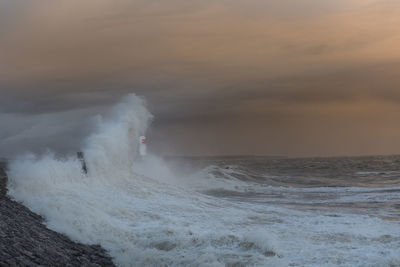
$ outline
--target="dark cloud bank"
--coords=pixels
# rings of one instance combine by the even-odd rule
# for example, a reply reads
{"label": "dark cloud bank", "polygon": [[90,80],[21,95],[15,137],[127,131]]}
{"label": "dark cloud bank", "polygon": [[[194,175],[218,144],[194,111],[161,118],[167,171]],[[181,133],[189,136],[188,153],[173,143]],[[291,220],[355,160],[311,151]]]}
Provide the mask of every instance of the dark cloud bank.
{"label": "dark cloud bank", "polygon": [[39,151],[49,148],[62,153],[70,153],[77,150],[82,139],[91,129],[93,115],[104,112],[124,95],[132,92],[145,97],[155,119],[149,134],[151,149],[162,154],[206,155],[225,154],[243,154],[301,156],[317,156],[371,154],[391,154],[400,152],[400,29],[400,5],[395,1],[313,1],[303,0],[294,6],[287,1],[207,1],[168,1],[119,1],[61,1],[56,4],[50,1],[36,1],[0,2],[0,156],[13,156],[26,150]]}

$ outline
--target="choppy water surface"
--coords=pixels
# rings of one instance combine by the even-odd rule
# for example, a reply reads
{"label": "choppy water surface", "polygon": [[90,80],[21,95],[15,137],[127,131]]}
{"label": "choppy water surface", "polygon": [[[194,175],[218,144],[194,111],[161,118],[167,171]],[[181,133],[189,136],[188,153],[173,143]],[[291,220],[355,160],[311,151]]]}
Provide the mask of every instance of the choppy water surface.
{"label": "choppy water surface", "polygon": [[365,157],[308,158],[282,159],[263,157],[235,157],[191,158],[181,159],[189,165],[199,168],[207,166],[210,175],[217,178],[235,179],[249,184],[235,187],[242,190],[218,188],[206,190],[207,194],[238,201],[245,201],[284,206],[290,208],[308,210],[320,210],[343,213],[354,213],[370,215],[392,220],[400,220],[400,156],[371,156]]}

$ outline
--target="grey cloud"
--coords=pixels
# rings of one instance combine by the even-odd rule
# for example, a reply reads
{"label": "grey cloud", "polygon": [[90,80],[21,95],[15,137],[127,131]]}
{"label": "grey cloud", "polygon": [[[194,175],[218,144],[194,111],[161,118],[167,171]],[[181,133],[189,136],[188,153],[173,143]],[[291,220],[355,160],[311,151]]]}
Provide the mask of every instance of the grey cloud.
{"label": "grey cloud", "polygon": [[79,150],[81,143],[85,136],[90,132],[94,125],[93,116],[104,111],[104,109],[94,108],[54,113],[30,115],[4,114],[0,114],[0,119],[3,130],[0,133],[0,156],[7,157],[13,157],[19,154],[31,152],[38,153],[42,153],[47,150],[51,150],[63,154],[74,153]]}
{"label": "grey cloud", "polygon": [[[319,154],[357,153],[393,152],[398,147],[388,138],[380,150],[376,140],[400,133],[397,123],[398,105],[400,101],[400,65],[397,51],[399,30],[396,23],[398,2],[391,0],[369,3],[357,0],[345,1],[252,1],[170,1],[166,4],[159,1],[99,1],[86,1],[64,1],[63,5],[33,1],[23,1],[18,4],[0,2],[0,103],[0,153],[14,153],[32,149],[37,151],[46,146],[64,152],[76,150],[80,139],[89,131],[85,126],[92,115],[102,112],[125,94],[133,92],[146,98],[155,117],[151,134],[154,138],[153,143],[160,149],[166,141],[168,149],[178,154],[241,153],[304,155]],[[58,120],[69,122],[57,125]],[[366,131],[370,125],[375,131]]]}

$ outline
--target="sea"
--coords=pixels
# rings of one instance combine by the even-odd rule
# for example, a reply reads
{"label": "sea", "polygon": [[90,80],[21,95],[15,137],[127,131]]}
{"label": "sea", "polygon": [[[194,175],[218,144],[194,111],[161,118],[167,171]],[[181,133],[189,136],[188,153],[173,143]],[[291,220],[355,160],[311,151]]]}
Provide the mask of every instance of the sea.
{"label": "sea", "polygon": [[144,157],[138,155],[138,137],[144,134],[152,118],[142,99],[130,94],[113,108],[108,115],[99,119],[98,125],[81,144],[88,172],[84,173],[80,160],[74,155],[59,156],[50,152],[41,155],[25,154],[10,162],[8,168],[8,193],[10,197],[22,203],[34,212],[43,216],[47,227],[63,234],[78,242],[89,244],[99,244],[105,248],[117,266],[400,266],[400,156],[339,157],[331,158],[288,158],[241,156],[232,157],[163,157],[151,154]]}

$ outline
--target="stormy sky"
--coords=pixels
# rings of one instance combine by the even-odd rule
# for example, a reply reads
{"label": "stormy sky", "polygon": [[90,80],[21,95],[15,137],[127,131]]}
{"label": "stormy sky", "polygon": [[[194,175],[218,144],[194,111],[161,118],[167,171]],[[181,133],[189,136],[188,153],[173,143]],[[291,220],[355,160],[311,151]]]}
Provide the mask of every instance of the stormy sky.
{"label": "stormy sky", "polygon": [[104,112],[124,95],[131,92],[145,97],[155,118],[148,135],[150,149],[163,155],[236,155],[323,156],[389,154],[400,154],[400,2],[396,0],[188,0],[24,0],[16,1],[0,0],[0,156],[10,157],[28,150],[39,152],[48,148],[61,153],[76,151],[83,137],[90,132],[94,115]]}

